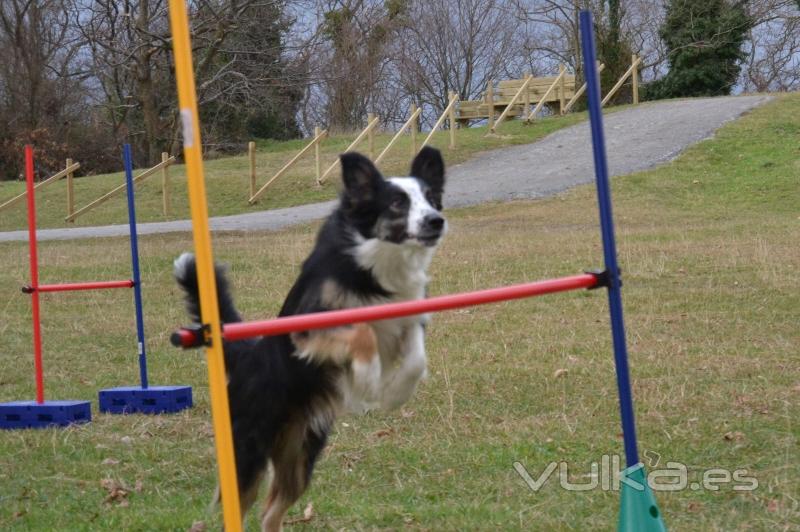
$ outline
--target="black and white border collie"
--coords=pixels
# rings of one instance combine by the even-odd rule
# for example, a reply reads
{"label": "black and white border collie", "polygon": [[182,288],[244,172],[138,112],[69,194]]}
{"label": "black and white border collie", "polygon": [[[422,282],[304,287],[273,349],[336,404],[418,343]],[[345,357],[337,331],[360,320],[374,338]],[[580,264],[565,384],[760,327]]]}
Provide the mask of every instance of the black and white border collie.
{"label": "black and white border collie", "polygon": [[[415,316],[344,327],[224,343],[237,471],[243,516],[253,503],[262,480],[270,469],[272,478],[261,522],[262,531],[279,531],[287,510],[305,491],[336,416],[346,412],[363,412],[370,409],[394,409],[407,402],[427,370],[424,340],[426,316]],[[447,226],[441,213],[445,166],[438,150],[424,147],[413,161],[409,177],[384,178],[370,160],[355,152],[341,155],[343,187],[339,205],[322,226],[313,249],[283,305],[279,316],[300,314],[424,298],[428,281],[427,269]],[[201,319],[194,257],[185,253],[175,261],[175,278],[186,294],[188,311],[196,323]],[[223,323],[242,321],[221,268],[216,271],[220,315]]]}

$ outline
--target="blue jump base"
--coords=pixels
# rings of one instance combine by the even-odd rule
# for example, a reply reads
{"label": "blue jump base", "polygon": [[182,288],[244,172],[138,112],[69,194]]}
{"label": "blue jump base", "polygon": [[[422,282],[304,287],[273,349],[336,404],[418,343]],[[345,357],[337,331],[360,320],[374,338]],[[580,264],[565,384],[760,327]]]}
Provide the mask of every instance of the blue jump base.
{"label": "blue jump base", "polygon": [[40,403],[33,401],[19,401],[0,403],[0,429],[22,429],[31,428],[62,427],[73,424],[86,423],[91,422],[91,409],[90,402],[84,401],[64,400],[60,401],[47,401]]}
{"label": "blue jump base", "polygon": [[136,386],[105,389],[99,392],[99,408],[102,413],[123,414],[142,413],[149,414],[174,413],[193,407],[191,386],[151,386],[144,388]]}

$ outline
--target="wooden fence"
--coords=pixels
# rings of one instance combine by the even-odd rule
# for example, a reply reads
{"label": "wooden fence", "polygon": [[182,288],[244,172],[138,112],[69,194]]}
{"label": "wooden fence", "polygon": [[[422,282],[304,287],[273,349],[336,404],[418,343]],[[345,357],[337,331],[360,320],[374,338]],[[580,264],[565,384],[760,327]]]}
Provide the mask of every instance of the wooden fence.
{"label": "wooden fence", "polygon": [[[456,148],[456,133],[459,125],[466,126],[471,119],[487,118],[489,130],[493,133],[507,119],[519,116],[527,123],[535,119],[546,103],[558,103],[561,115],[569,112],[586,90],[586,83],[576,90],[574,75],[568,73],[562,63],[557,76],[536,78],[528,74],[522,79],[500,81],[495,89],[493,80],[489,82],[483,100],[461,101],[456,93],[449,92],[447,105],[421,144],[417,145],[421,109],[412,103],[408,119],[395,133],[379,154],[375,156],[375,135],[380,119],[372,113],[368,114],[367,124],[344,151],[350,151],[366,140],[368,157],[379,165],[408,129],[410,136],[410,155],[412,159],[422,147],[429,144],[435,133],[443,127],[445,121],[449,121],[449,148]],[[315,169],[316,183],[322,186],[340,162],[338,156],[323,172],[321,164],[321,146],[329,131],[316,127],[312,139],[257,190],[256,145],[251,141],[248,146],[250,168],[248,203],[252,205],[258,201],[269,187],[313,148],[315,155]],[[67,215],[64,220],[69,223],[122,192],[126,185],[122,184],[79,209],[75,210],[74,173],[82,166],[67,158],[65,168],[34,186],[38,189],[66,177]],[[177,160],[163,152],[160,163],[136,176],[133,181],[139,183],[160,171],[162,175],[162,209],[165,217],[170,215],[169,168]],[[642,59],[634,54],[629,68],[602,99],[602,106],[609,102],[630,77],[633,103],[639,104],[639,81],[638,70]],[[0,212],[21,202],[27,196],[24,192],[0,204]],[[598,74],[606,67],[598,62]],[[495,114],[498,109],[502,110],[496,119]],[[530,106],[535,103],[535,107],[531,111]]]}
{"label": "wooden fence", "polygon": [[411,142],[411,154],[412,158],[417,153],[416,140],[416,134],[419,127],[419,119],[422,109],[417,107],[416,104],[412,104],[411,107],[410,117],[401,127],[382,151],[375,160],[376,165],[380,163],[388,152],[405,131],[405,130],[410,128]]}
{"label": "wooden fence", "polygon": [[[499,81],[495,90],[494,81],[490,80],[484,93],[484,99],[461,102],[458,109],[458,121],[466,125],[470,120],[487,118],[490,133],[494,133],[504,120],[520,116],[527,123],[534,120],[545,104],[558,104],[560,114],[565,114],[571,109],[586,90],[586,83],[576,90],[575,85],[575,76],[567,73],[563,63],[559,68],[559,74],[554,77],[533,78],[529,73],[521,79]],[[604,97],[602,102],[604,106],[618,91],[628,79],[632,79],[633,104],[639,104],[639,87],[638,68],[642,59],[634,54],[631,59],[631,66]],[[606,67],[602,64],[598,64],[598,73]],[[536,103],[535,109],[529,112],[530,105]],[[500,110],[500,116],[495,119],[495,113]]]}
{"label": "wooden fence", "polygon": [[[66,167],[62,170],[35,185],[34,190],[38,189],[66,177],[67,179],[67,190],[68,206],[72,200],[72,194],[73,186],[72,184],[74,172],[80,168],[80,163],[73,163],[71,159],[66,159]],[[23,200],[26,196],[28,192],[23,192],[0,205],[0,211],[17,204]]]}
{"label": "wooden fence", "polygon": [[[489,129],[493,134],[506,119],[519,116],[527,123],[534,121],[546,103],[558,103],[559,112],[563,115],[570,111],[586,89],[586,83],[576,90],[574,74],[569,74],[562,63],[557,76],[536,78],[528,74],[523,79],[499,81],[496,91],[492,80],[488,83],[484,99],[475,101],[461,101],[456,93],[450,92],[448,96],[448,104],[418,149],[416,138],[421,110],[412,104],[409,118],[396,132],[381,152],[375,157],[374,136],[379,120],[373,113],[368,115],[367,124],[344,151],[350,151],[367,139],[368,145],[367,151],[370,159],[378,165],[406,131],[410,129],[411,141],[411,157],[430,142],[434,134],[449,119],[450,148],[456,148],[456,133],[458,124],[467,125],[471,119],[488,118]],[[259,189],[255,190],[255,144],[250,142],[250,204],[255,203],[268,187],[313,147],[316,158],[316,181],[318,185],[323,185],[339,163],[338,158],[329,165],[324,172],[320,172],[320,145],[328,133],[317,127],[311,141]],[[632,78],[633,104],[639,104],[638,83],[638,68],[642,59],[633,54],[630,67],[605,96],[602,103],[607,103],[628,79]],[[598,63],[598,73],[604,69],[605,65]],[[495,120],[496,109],[502,110]],[[534,109],[529,108],[535,103]]]}
{"label": "wooden fence", "polygon": [[[565,82],[566,70],[563,64],[560,67],[560,73],[548,88],[540,99],[533,111],[525,118],[525,122],[528,123],[533,120],[550,96],[555,93],[556,87],[559,87],[558,98],[560,110],[564,110],[566,97]],[[572,89],[574,92],[574,76],[572,76]]]}
{"label": "wooden fence", "polygon": [[[345,151],[350,151],[364,140],[368,135],[370,136],[374,135],[374,130],[377,126],[379,122],[379,118],[376,115],[369,114],[367,126],[362,130],[346,149]],[[336,159],[317,180],[317,184],[320,185],[324,183],[329,175],[340,163],[338,156]]]}
{"label": "wooden fence", "polygon": [[[169,208],[167,187],[169,179],[166,170],[170,165],[174,164],[176,160],[174,156],[170,157],[167,153],[162,153],[162,162],[151,168],[144,171],[133,179],[134,184],[141,182],[159,171],[162,171],[162,186],[165,190],[164,209],[166,214]],[[123,183],[109,192],[89,203],[76,211],[72,211],[71,200],[68,199],[68,215],[63,219],[67,222],[73,222],[78,217],[104,203],[113,197],[125,190],[127,184]],[[71,187],[68,187],[68,198],[71,197]]]}
{"label": "wooden fence", "polygon": [[[566,99],[571,98],[575,90],[575,76],[567,73],[565,67],[561,64],[559,75],[554,77],[534,77],[527,73],[523,79],[499,81],[495,90],[494,81],[490,80],[482,100],[464,101],[460,102],[457,120],[467,126],[470,120],[487,118],[490,131],[494,132],[498,126],[503,120],[519,116],[529,120],[532,115],[530,108],[533,103],[559,103],[563,109]],[[499,111],[501,116],[495,121],[495,115]]]}
{"label": "wooden fence", "polygon": [[[567,113],[577,101],[581,97],[585,91],[587,87],[587,83],[586,82],[577,90],[572,98],[562,109],[561,112],[562,115]],[[602,72],[606,65],[598,62],[597,66],[597,70],[598,76]],[[637,104],[638,102],[638,93],[637,95]]]}
{"label": "wooden fence", "polygon": [[[499,81],[496,91],[491,80],[487,86],[484,99],[476,101],[461,101],[456,93],[449,92],[447,105],[421,144],[417,147],[417,138],[421,109],[412,103],[408,120],[398,129],[385,147],[375,157],[375,133],[380,119],[370,112],[366,125],[344,151],[350,151],[366,140],[368,157],[379,165],[406,131],[411,134],[410,151],[411,158],[431,141],[435,132],[441,129],[445,122],[449,120],[449,148],[456,148],[456,132],[459,124],[466,125],[471,119],[488,118],[489,131],[494,132],[508,118],[519,116],[527,123],[535,119],[546,103],[558,103],[561,115],[568,113],[586,90],[586,83],[576,90],[574,75],[568,74],[564,65],[560,65],[558,75],[553,77],[535,78],[528,74],[523,79]],[[256,151],[254,141],[248,144],[250,169],[248,203],[252,205],[258,201],[269,187],[313,148],[315,153],[315,167],[316,183],[321,186],[339,164],[338,156],[322,173],[321,158],[321,145],[329,132],[316,126],[313,138],[257,190]],[[63,220],[70,222],[122,192],[126,187],[124,183],[75,211],[74,174],[81,166],[67,158],[65,168],[36,185],[35,190],[66,177],[67,182],[67,215]],[[177,160],[162,152],[162,162],[134,177],[134,183],[138,183],[160,171],[162,175],[162,208],[164,216],[170,216],[169,174],[168,169]],[[602,105],[607,104],[630,77],[632,86],[633,104],[639,104],[638,83],[638,70],[641,60],[635,53],[631,59],[631,66],[603,98]],[[27,193],[22,193],[0,204],[0,212],[22,201]],[[598,74],[606,66],[598,63]],[[495,120],[496,109],[503,110]],[[535,108],[529,110],[535,101]]]}
{"label": "wooden fence", "polygon": [[639,104],[638,84],[638,67],[642,60],[636,54],[632,54],[632,66],[628,69],[601,101],[601,106],[604,106],[616,93],[628,78],[632,76],[632,82],[633,104]]}
{"label": "wooden fence", "polygon": [[316,126],[314,138],[303,148],[259,189],[254,192],[255,184],[255,142],[249,142],[250,158],[251,193],[248,202],[251,205],[257,202],[259,198],[273,182],[274,182],[290,168],[307,152],[313,147],[316,151],[316,163],[317,179],[319,182],[320,158],[319,146],[321,142],[327,135],[327,130],[321,130]]}
{"label": "wooden fence", "polygon": [[449,137],[450,141],[449,145],[450,149],[455,149],[456,145],[456,140],[455,136],[457,127],[456,124],[456,104],[458,104],[459,100],[458,94],[451,91],[449,94],[449,101],[448,105],[444,110],[421,145],[420,149],[428,144],[437,130],[441,127],[445,120],[449,118]]}
{"label": "wooden fence", "polygon": [[[78,217],[110,199],[124,190],[126,186],[124,183],[79,209],[75,210],[75,197],[74,174],[82,166],[78,163],[67,157],[65,168],[35,185],[34,190],[38,189],[66,177],[66,213],[65,222],[73,222]],[[168,153],[162,153],[162,162],[151,168],[146,170],[134,178],[134,183],[141,182],[160,170],[162,177],[162,208],[164,216],[170,216],[170,188],[168,167],[176,162],[175,157],[170,157]],[[26,191],[0,204],[0,211],[11,207],[21,202],[26,196]]]}
{"label": "wooden fence", "polygon": [[[435,132],[441,128],[445,121],[449,119],[449,148],[455,148],[457,123],[456,116],[456,107],[459,101],[458,94],[450,92],[448,98],[448,104],[422,143],[417,147],[417,135],[419,128],[419,119],[422,110],[412,103],[409,117],[393,136],[379,154],[375,157],[375,132],[380,121],[376,115],[369,113],[366,126],[357,135],[344,151],[351,151],[366,140],[367,143],[367,156],[377,164],[380,164],[402,136],[408,130],[410,135],[411,157],[430,142]],[[313,147],[315,151],[315,159],[316,181],[318,185],[324,184],[340,162],[338,156],[322,173],[320,150],[322,142],[328,135],[327,131],[316,127],[314,137],[260,188],[256,191],[255,143],[249,142],[250,180],[250,194],[248,204],[254,204],[275,181],[283,175],[307,153]]]}
{"label": "wooden fence", "polygon": [[[533,119],[539,112],[545,103],[559,103],[560,109],[564,107],[566,99],[571,97],[575,90],[575,76],[567,74],[565,66],[561,64],[559,76],[536,78],[529,74],[519,80],[506,80],[498,82],[498,90],[494,91],[491,80],[485,95],[485,100],[471,110],[470,105],[466,106],[466,114],[462,112],[460,120],[485,117],[489,119],[489,129],[491,133],[495,133],[497,128],[508,118],[520,116],[527,122]],[[501,109],[501,115],[495,121],[494,113],[497,108]],[[538,103],[531,113],[530,107],[534,102]]]}

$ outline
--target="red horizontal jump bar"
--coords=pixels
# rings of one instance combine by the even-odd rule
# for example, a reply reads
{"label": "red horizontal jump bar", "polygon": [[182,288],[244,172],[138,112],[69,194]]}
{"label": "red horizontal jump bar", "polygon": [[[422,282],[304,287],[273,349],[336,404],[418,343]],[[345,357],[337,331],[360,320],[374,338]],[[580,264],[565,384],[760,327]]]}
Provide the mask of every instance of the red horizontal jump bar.
{"label": "red horizontal jump bar", "polygon": [[[516,299],[582,288],[591,288],[597,286],[599,281],[596,274],[589,273],[573,276],[464,293],[440,296],[424,299],[349,309],[288,316],[269,320],[224,324],[223,329],[223,338],[231,341],[260,336],[272,336],[295,332],[340,326],[355,323],[382,320],[476,305]],[[196,331],[181,328],[176,334],[180,346],[189,347],[196,345]]]}
{"label": "red horizontal jump bar", "polygon": [[130,288],[134,286],[133,280],[124,280],[122,281],[110,281],[88,282],[74,283],[52,284],[46,284],[40,285],[36,288],[29,286],[23,287],[23,292],[30,293],[34,291],[43,292],[57,292],[116,288]]}

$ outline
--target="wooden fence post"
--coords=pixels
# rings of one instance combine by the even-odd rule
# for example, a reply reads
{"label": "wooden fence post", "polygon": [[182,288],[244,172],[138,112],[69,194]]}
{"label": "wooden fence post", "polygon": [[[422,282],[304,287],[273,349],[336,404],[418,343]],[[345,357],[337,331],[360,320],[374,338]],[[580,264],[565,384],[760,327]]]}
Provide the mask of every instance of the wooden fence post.
{"label": "wooden fence post", "polygon": [[[448,114],[450,129],[450,140],[449,149],[456,149],[456,140],[455,136],[456,134],[455,105],[451,105],[450,110]],[[451,102],[458,99],[457,93],[453,91],[449,91],[449,98]]]}
{"label": "wooden fence post", "polygon": [[565,75],[565,71],[562,70],[544,94],[540,99],[538,103],[531,113],[525,119],[525,123],[532,121],[548,99],[550,95],[555,89],[558,84],[562,81]]}
{"label": "wooden fence post", "polygon": [[[347,152],[351,150],[364,141],[371,129],[377,126],[380,118],[376,117],[365,127],[344,151]],[[327,176],[340,164],[340,160],[338,157],[322,174],[318,182],[319,186],[326,181]]]}
{"label": "wooden fence post", "polygon": [[[632,64],[629,68],[611,89],[601,101],[601,107],[608,103],[614,95],[624,83],[630,75],[634,73],[638,67],[641,58],[633,55]],[[638,85],[638,79],[637,82]]]}
{"label": "wooden fence post", "polygon": [[[258,190],[247,200],[250,205],[255,204],[258,199],[266,190],[269,186],[297,162],[306,152],[310,151],[312,147],[316,146],[327,135],[327,131],[318,131],[318,128],[315,128],[315,137],[307,144],[288,162],[275,174]],[[349,147],[345,152],[350,150]],[[317,183],[320,184],[318,178]],[[323,175],[320,179],[325,176]]]}
{"label": "wooden fence post", "polygon": [[[407,128],[411,127],[418,118],[420,111],[419,109],[415,109],[411,115],[407,120],[397,131],[374,161],[376,165],[380,163],[389,151],[404,133]],[[412,153],[412,158],[414,157],[415,153]]]}
{"label": "wooden fence post", "polygon": [[[79,216],[101,204],[123,191],[127,189],[127,184],[123,183],[107,193],[82,207],[65,218],[65,222],[72,222]],[[133,183],[137,184],[160,170],[167,165],[174,164],[176,159],[173,155],[166,160],[159,163],[153,167],[146,170],[133,178]],[[61,174],[56,174],[55,178]]]}
{"label": "wooden fence post", "polygon": [[[169,164],[165,164],[162,168],[162,208],[163,216],[166,217],[170,215],[170,205],[169,168]],[[166,163],[169,158],[169,154],[166,152],[162,152],[161,157],[162,163]]]}
{"label": "wooden fence post", "polygon": [[[316,176],[317,183],[321,176],[321,156],[320,141],[315,144],[315,165]],[[315,126],[314,133],[314,138],[320,137],[321,130],[319,126]]]}
{"label": "wooden fence post", "polygon": [[[74,191],[73,176],[73,172],[68,172],[66,177],[67,181],[67,213],[70,217],[74,211]],[[71,158],[66,158],[66,167],[69,168],[73,162]]]}
{"label": "wooden fence post", "polygon": [[637,54],[632,54],[632,63],[634,67],[632,74],[632,82],[633,102],[634,106],[639,103],[639,88],[638,69],[635,65],[639,62],[637,61],[638,57]]}
{"label": "wooden fence post", "polygon": [[[374,160],[375,155],[374,152],[374,128],[370,128],[368,135],[368,152],[370,160]],[[375,117],[374,113],[368,113],[367,120],[368,124],[371,124]]]}
{"label": "wooden fence post", "polygon": [[[38,190],[38,189],[63,178],[71,172],[75,172],[81,167],[80,163],[73,163],[55,174],[42,180],[34,186],[34,190]],[[27,197],[27,192],[23,192],[1,204],[0,205],[0,211],[10,207],[19,203]]]}
{"label": "wooden fence post", "polygon": [[[530,112],[530,105],[531,101],[530,94],[530,85],[529,82],[525,90],[525,97],[523,109],[523,116],[528,116]],[[533,76],[530,72],[525,72],[524,78],[527,80]]]}
{"label": "wooden fence post", "polygon": [[488,126],[490,131],[494,130],[494,103],[493,84],[493,80],[489,78],[487,85],[486,96],[486,100],[488,108]]}
{"label": "wooden fence post", "polygon": [[560,114],[562,114],[565,106],[565,78],[564,73],[566,69],[565,65],[562,62],[559,66],[559,72],[561,76],[561,80],[559,88],[559,108]]}
{"label": "wooden fence post", "polygon": [[[530,82],[533,78],[525,78],[523,83],[508,103],[503,111],[498,118],[495,124],[495,127],[490,130],[490,133],[496,133],[496,128],[503,123],[503,121],[510,112],[511,112],[514,105],[519,99],[523,92],[527,89]],[[542,104],[546,96],[538,103]],[[534,109],[534,114],[536,111]]]}
{"label": "wooden fence post", "polygon": [[[587,87],[587,83],[585,81],[582,86],[578,89],[570,100],[562,110],[562,114],[566,114],[585,91]],[[596,63],[597,67],[597,71],[598,75],[602,72],[605,67],[606,66],[598,61]]]}
{"label": "wooden fence post", "polygon": [[256,179],[255,156],[255,142],[251,141],[248,144],[249,161],[250,173],[249,177],[250,179],[249,187],[250,197],[254,195],[256,191]]}
{"label": "wooden fence post", "polygon": [[[411,158],[413,159],[417,152],[417,134],[419,127],[419,117],[415,118],[410,125],[411,139]],[[417,110],[417,105],[413,102],[410,109],[411,115],[413,117]]]}
{"label": "wooden fence post", "polygon": [[424,140],[421,145],[421,148],[427,146],[432,139],[436,131],[442,126],[444,122],[450,115],[452,109],[457,101],[457,97],[449,99],[449,103],[437,120]]}

